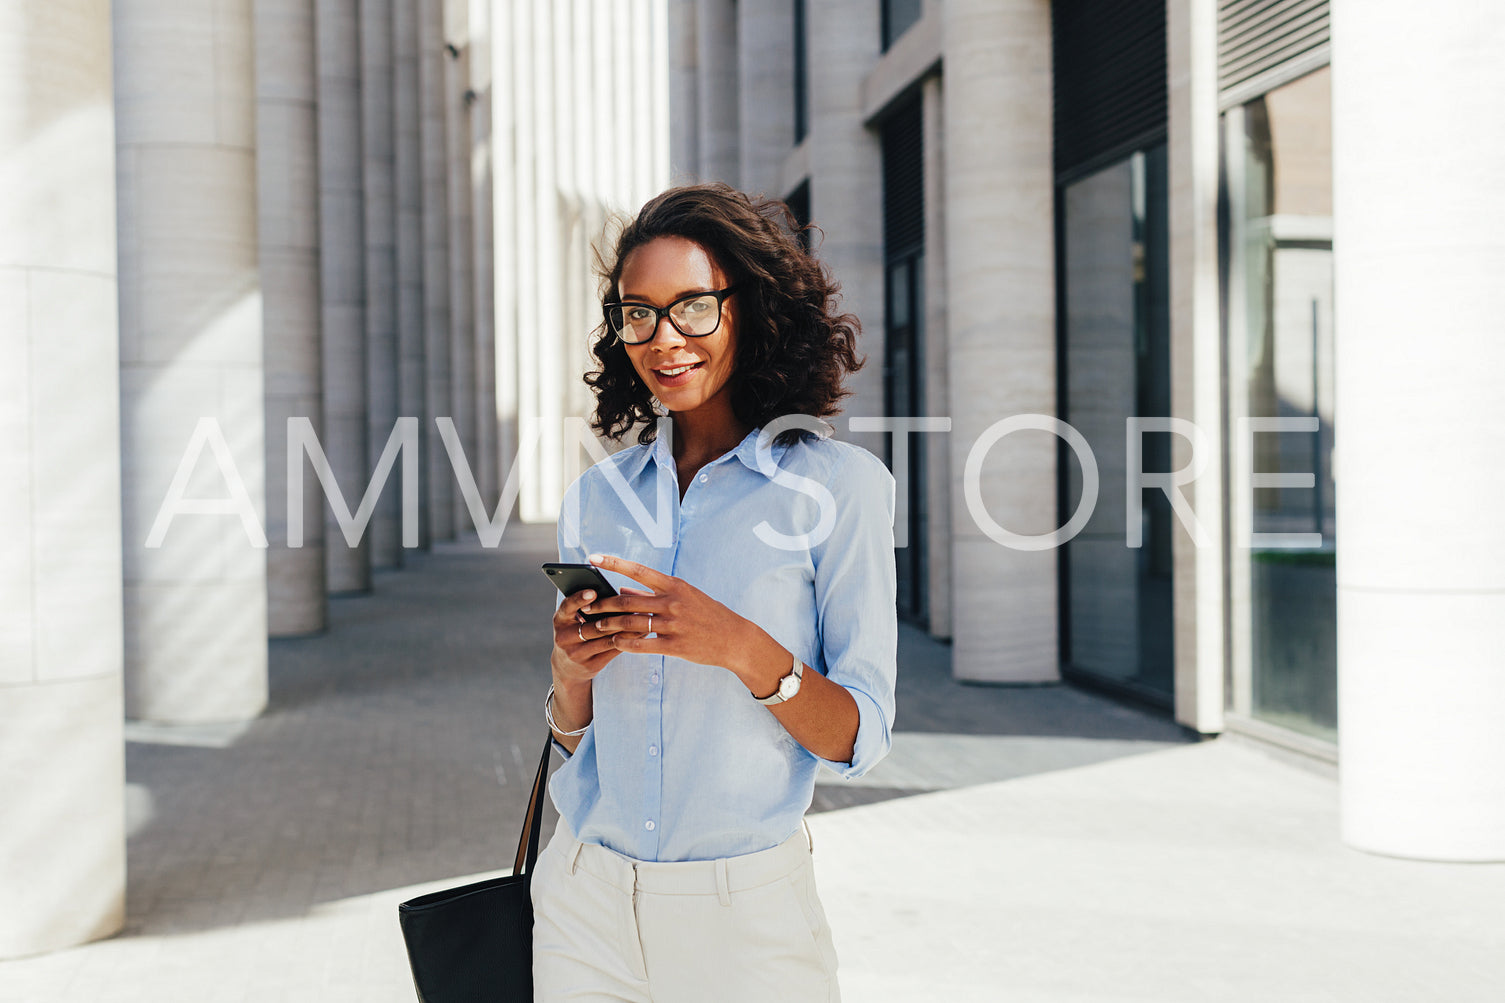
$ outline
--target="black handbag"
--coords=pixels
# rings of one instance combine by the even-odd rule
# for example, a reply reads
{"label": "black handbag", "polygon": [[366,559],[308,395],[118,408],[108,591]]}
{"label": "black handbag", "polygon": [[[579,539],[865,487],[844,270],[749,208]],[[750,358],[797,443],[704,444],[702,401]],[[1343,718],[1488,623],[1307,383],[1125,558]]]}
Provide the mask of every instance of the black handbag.
{"label": "black handbag", "polygon": [[530,886],[539,846],[543,794],[551,753],[552,734],[546,742],[533,787],[511,874],[420,896],[398,905],[399,919],[419,1000],[425,1003],[526,1003],[532,1002],[532,911]]}

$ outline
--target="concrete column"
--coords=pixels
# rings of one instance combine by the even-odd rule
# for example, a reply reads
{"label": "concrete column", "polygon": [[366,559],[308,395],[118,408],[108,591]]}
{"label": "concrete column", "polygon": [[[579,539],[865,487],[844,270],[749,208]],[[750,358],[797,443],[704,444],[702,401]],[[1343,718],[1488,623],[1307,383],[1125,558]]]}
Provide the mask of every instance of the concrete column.
{"label": "concrete column", "polygon": [[780,191],[780,170],[793,142],[793,0],[770,0],[761,4],[740,3],[736,5],[737,80],[733,82],[738,105],[739,180],[744,190],[778,197],[788,193]]}
{"label": "concrete column", "polygon": [[433,420],[436,416],[454,416],[451,394],[451,316],[448,145],[445,112],[446,64],[450,59],[445,50],[444,0],[420,0],[420,125],[422,141],[424,260],[425,345],[427,362],[426,386],[427,400],[420,440],[427,448],[424,462],[428,472],[428,499],[433,539],[454,538],[453,474]]}
{"label": "concrete column", "polygon": [[323,439],[319,271],[319,183],[317,125],[317,84],[314,0],[255,0],[257,127],[257,187],[259,254],[265,318],[264,364],[265,368],[268,628],[272,637],[296,636],[323,630],[326,618],[324,503],[319,490],[305,490],[301,501],[303,534],[302,547],[289,549],[287,531],[287,419],[308,418]]}
{"label": "concrete column", "polygon": [[740,186],[738,71],[737,4],[732,0],[697,0],[695,27],[699,76],[699,100],[697,104],[699,147],[699,175],[704,180],[722,180],[734,186]]}
{"label": "concrete column", "polygon": [[[1209,537],[1199,545],[1188,532],[1173,533],[1175,720],[1209,734],[1222,730],[1224,707],[1224,636],[1223,451],[1219,444],[1223,425],[1222,336],[1219,313],[1217,205],[1218,196],[1217,11],[1204,0],[1168,0],[1167,9],[1169,131],[1168,147],[1170,254],[1172,413],[1195,423],[1208,437],[1200,456],[1207,464],[1201,476],[1183,488]],[[1191,462],[1191,443],[1180,436],[1173,438],[1172,469],[1179,469]]]}
{"label": "concrete column", "polygon": [[[882,163],[879,137],[862,122],[861,84],[879,59],[879,5],[860,0],[807,4],[809,37],[821,40],[819,53],[811,57],[809,67],[810,127],[807,139],[811,182],[811,219],[825,231],[817,250],[842,286],[842,309],[858,314],[864,331],[859,347],[870,362],[848,383],[855,394],[844,404],[847,415],[882,415],[885,404],[883,387],[884,315],[882,252]],[[883,433],[854,434],[845,436],[882,456],[885,448]]]}
{"label": "concrete column", "polygon": [[[227,721],[254,717],[265,705],[267,693],[267,588],[264,525],[264,407],[262,299],[258,269],[252,2],[229,0],[210,6],[191,0],[117,0],[114,7],[117,167],[119,209],[123,547],[126,709],[130,717],[165,722]],[[227,510],[213,515],[182,513],[196,499],[219,499]],[[161,546],[146,546],[156,527]]]}
{"label": "concrete column", "polygon": [[[399,418],[399,362],[397,332],[397,296],[393,9],[394,0],[361,0],[360,38],[362,69],[361,85],[366,295],[367,381],[367,476],[374,468]],[[378,501],[368,531],[373,568],[393,568],[401,565],[401,499],[395,471]],[[404,458],[403,462],[417,462],[416,458]]]}
{"label": "concrete column", "polygon": [[495,348],[494,353],[497,477],[498,493],[509,474],[517,456],[518,416],[518,388],[519,272],[523,264],[519,251],[521,207],[518,202],[521,151],[525,148],[518,135],[519,126],[517,69],[521,58],[515,51],[519,41],[511,5],[504,0],[492,0],[491,37],[492,114],[491,149],[493,203],[493,239]]}
{"label": "concrete column", "polygon": [[1342,835],[1354,847],[1398,856],[1461,861],[1505,861],[1505,734],[1498,717],[1505,700],[1505,653],[1499,638],[1505,615],[1505,525],[1498,510],[1505,491],[1505,411],[1497,375],[1505,365],[1497,289],[1505,266],[1505,203],[1494,190],[1505,168],[1505,134],[1496,128],[1498,96],[1505,91],[1505,8],[1456,0],[1430,8],[1425,18],[1397,0],[1335,3],[1332,59],[1336,336],[1337,592]]}
{"label": "concrete column", "polygon": [[[923,280],[924,310],[924,391],[928,414],[938,416],[950,414],[951,399],[949,389],[946,286],[945,139],[943,76],[934,73],[921,82],[924,204],[925,214]],[[927,562],[929,625],[931,636],[950,639],[952,632],[952,528],[949,436],[935,436],[927,443],[924,471],[928,519]]]}
{"label": "concrete column", "polygon": [[[947,298],[952,460],[954,673],[959,679],[996,682],[1044,682],[1058,679],[1056,549],[1012,550],[990,539],[966,502],[965,474],[969,453],[992,424],[1019,414],[1055,414],[1055,335],[1051,134],[1050,5],[1044,0],[953,0],[943,7]],[[1056,529],[1056,437],[1039,430],[1011,433],[986,451],[978,486],[987,517],[1014,534],[1042,535]]]}
{"label": "concrete column", "polygon": [[[513,11],[514,178],[515,304],[513,341],[516,362],[514,383],[518,434],[540,415],[545,395],[540,393],[542,340],[528,336],[528,332],[544,330],[545,284],[554,274],[551,245],[548,259],[542,255],[545,225],[552,221],[555,196],[552,190],[552,141],[545,130],[552,113],[552,63],[548,47],[551,36],[547,12],[516,4]],[[549,514],[539,500],[543,494],[540,457],[514,445],[519,496],[518,517],[524,521],[544,520]]]}
{"label": "concrete column", "polygon": [[[476,458],[476,350],[471,162],[471,130],[469,0],[444,0],[443,30],[450,56],[443,61],[443,104],[448,204],[450,327],[449,411],[472,469]],[[455,527],[468,525],[470,516],[460,492],[454,489],[454,471],[435,429],[430,428],[430,456],[445,474],[452,513],[449,537],[453,539]]]}
{"label": "concrete column", "polygon": [[0,466],[0,519],[9,537],[0,559],[0,784],[6,809],[0,829],[1,959],[50,951],[115,933],[123,924],[126,873],[123,800],[121,550],[114,137],[112,106],[110,4],[104,0],[29,0],[0,7],[0,359]]}
{"label": "concrete column", "polygon": [[[420,0],[394,0],[394,93],[396,210],[398,414],[418,417],[422,426],[432,426],[427,407],[423,218],[423,145],[420,127],[419,32]],[[420,477],[419,546],[427,547],[433,511],[422,485],[429,476],[431,464],[420,455]],[[423,448],[431,443],[420,438]]]}
{"label": "concrete column", "polygon": [[698,49],[697,12],[698,0],[667,0],[667,41],[669,61],[668,97],[670,119],[675,124],[671,132],[670,162],[671,184],[682,184],[701,179],[700,97],[702,90]]}
{"label": "concrete column", "polygon": [[[471,149],[469,161],[473,211],[471,216],[474,275],[472,293],[475,323],[475,454],[470,458],[478,488],[489,509],[495,506],[498,494],[495,323],[494,212],[493,185],[493,56],[491,0],[468,0],[470,25],[470,87],[475,97],[470,106]],[[468,514],[457,521],[457,533],[468,524]]]}
{"label": "concrete column", "polygon": [[[319,219],[322,370],[324,417],[322,445],[343,494],[351,506],[356,506],[365,486],[367,469],[367,370],[363,163],[361,117],[360,0],[317,0]],[[319,495],[325,525],[327,590],[335,594],[369,591],[371,585],[371,553],[367,533],[353,547],[344,539],[332,509]]]}

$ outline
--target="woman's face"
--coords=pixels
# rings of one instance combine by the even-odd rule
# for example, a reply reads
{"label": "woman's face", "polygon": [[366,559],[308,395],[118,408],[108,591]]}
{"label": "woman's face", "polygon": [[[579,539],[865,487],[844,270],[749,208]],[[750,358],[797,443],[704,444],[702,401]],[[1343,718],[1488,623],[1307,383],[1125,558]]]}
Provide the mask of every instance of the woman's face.
{"label": "woman's face", "polygon": [[[711,401],[726,404],[727,384],[734,371],[736,347],[736,316],[731,297],[722,302],[719,328],[708,336],[686,337],[664,315],[649,342],[624,346],[633,366],[652,394],[672,413],[692,412]],[[664,235],[636,248],[625,257],[618,285],[620,299],[664,308],[688,295],[725,289],[729,283],[728,277],[704,247],[686,238]]]}

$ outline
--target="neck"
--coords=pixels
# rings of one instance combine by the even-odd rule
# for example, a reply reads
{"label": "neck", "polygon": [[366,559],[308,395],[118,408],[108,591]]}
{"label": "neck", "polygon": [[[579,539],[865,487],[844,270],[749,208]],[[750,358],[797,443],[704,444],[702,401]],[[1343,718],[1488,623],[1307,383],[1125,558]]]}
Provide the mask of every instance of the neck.
{"label": "neck", "polygon": [[710,401],[693,411],[672,412],[673,424],[672,452],[677,464],[701,465],[737,447],[753,427],[737,419],[727,401]]}

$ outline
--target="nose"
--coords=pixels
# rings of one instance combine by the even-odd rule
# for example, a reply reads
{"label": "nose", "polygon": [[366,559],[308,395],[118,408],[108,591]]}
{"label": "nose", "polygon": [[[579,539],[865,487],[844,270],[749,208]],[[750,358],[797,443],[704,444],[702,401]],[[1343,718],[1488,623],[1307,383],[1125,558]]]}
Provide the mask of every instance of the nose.
{"label": "nose", "polygon": [[666,331],[665,344],[671,346],[684,343],[684,337],[670,320],[668,313],[660,315],[656,324],[653,335],[646,343],[650,345],[659,340],[660,331]]}

